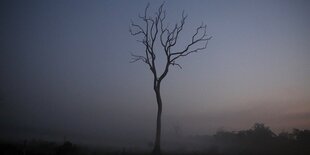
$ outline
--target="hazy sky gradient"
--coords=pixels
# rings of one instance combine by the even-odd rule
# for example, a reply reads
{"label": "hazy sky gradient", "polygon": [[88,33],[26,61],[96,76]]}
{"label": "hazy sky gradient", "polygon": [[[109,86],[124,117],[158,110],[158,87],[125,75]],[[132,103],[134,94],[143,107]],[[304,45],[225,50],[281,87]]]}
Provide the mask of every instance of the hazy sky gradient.
{"label": "hazy sky gradient", "polygon": [[[30,1],[0,1],[0,8],[0,52],[1,89],[0,120],[2,134],[6,136],[21,136],[60,139],[64,136],[86,142],[115,143],[126,141],[139,141],[148,142],[153,140],[155,127],[156,103],[152,85],[152,74],[143,63],[130,63],[130,52],[137,53],[143,52],[143,48],[128,31],[131,19],[138,22],[138,14],[143,12],[148,1]],[[182,49],[196,28],[203,22],[208,24],[208,33],[213,36],[206,50],[198,54],[193,54],[179,61],[184,69],[172,68],[162,85],[164,137],[174,132],[174,127],[179,126],[184,134],[190,135],[201,134],[210,134],[220,129],[235,130],[249,128],[254,122],[263,122],[276,131],[288,130],[292,128],[310,128],[310,18],[310,1],[245,1],[216,0],[212,1],[167,1],[165,5],[168,22],[172,25],[180,19],[183,9],[189,15],[176,49]],[[151,2],[150,14],[159,6],[162,2]]]}

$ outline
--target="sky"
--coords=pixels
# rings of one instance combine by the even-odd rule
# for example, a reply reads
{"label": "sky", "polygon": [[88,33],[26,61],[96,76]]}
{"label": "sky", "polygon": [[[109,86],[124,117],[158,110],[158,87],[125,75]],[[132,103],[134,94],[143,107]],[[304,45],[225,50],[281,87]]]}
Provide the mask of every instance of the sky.
{"label": "sky", "polygon": [[[143,53],[143,48],[129,32],[130,20],[140,23],[138,14],[143,12],[147,2],[142,0],[118,1],[72,1],[44,1],[36,0],[24,1],[6,0],[0,2],[0,73],[0,135],[5,139],[29,139],[33,138],[59,140],[66,138],[73,141],[110,145],[124,145],[134,142],[148,143],[154,140],[155,128],[155,121],[157,109],[155,95],[152,88],[152,75],[148,67],[142,63],[130,63],[131,58],[130,53]],[[164,2],[167,13],[167,23],[172,25],[180,20],[183,9],[188,17],[175,50],[182,49],[202,22],[207,24],[207,32],[212,38],[205,50],[180,59],[181,68],[172,67],[162,84],[163,116],[163,139],[174,134],[177,127],[183,135],[197,135],[212,134],[219,130],[235,131],[249,128],[256,122],[264,123],[276,132],[289,131],[293,128],[310,129],[310,28],[310,2],[305,0],[267,0],[223,0],[197,1],[172,0]],[[163,1],[150,1],[150,16]]]}

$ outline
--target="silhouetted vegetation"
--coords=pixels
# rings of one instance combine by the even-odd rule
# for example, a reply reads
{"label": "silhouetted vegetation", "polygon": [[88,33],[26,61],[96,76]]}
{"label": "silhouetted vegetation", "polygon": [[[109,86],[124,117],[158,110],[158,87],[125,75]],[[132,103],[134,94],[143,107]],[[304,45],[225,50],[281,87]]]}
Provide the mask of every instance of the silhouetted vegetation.
{"label": "silhouetted vegetation", "polygon": [[258,154],[269,155],[267,154],[274,155],[280,154],[285,155],[303,154],[302,155],[310,154],[310,130],[301,130],[295,129],[290,133],[286,132],[282,132],[277,135],[268,127],[263,124],[257,123],[250,129],[236,132],[226,131],[219,131],[211,137],[212,145],[211,149],[216,148],[216,154],[223,154],[227,155],[230,154],[247,155],[249,154],[254,155]]}
{"label": "silhouetted vegetation", "polygon": [[[163,152],[163,154],[171,155],[176,154],[205,155],[310,155],[310,130],[303,130],[295,129],[291,132],[283,132],[276,134],[268,127],[261,123],[257,123],[251,128],[246,130],[236,131],[219,131],[215,134],[211,136],[208,135],[191,137],[196,141],[199,146],[185,151],[181,149],[177,151]],[[100,148],[102,149],[92,149],[76,145],[69,141],[65,141],[64,143],[60,144],[53,142],[38,140],[25,141],[17,143],[15,142],[0,142],[0,154],[3,155],[121,155],[148,154],[150,153],[132,149],[125,149],[117,150]]]}
{"label": "silhouetted vegetation", "polygon": [[29,143],[26,139],[25,141],[19,143],[7,142],[1,142],[0,145],[0,154],[5,155],[66,155],[77,154],[77,155],[82,153],[82,148],[75,145],[68,141],[66,141],[62,144],[58,144],[54,142],[51,142],[39,140],[35,140],[29,141]]}
{"label": "silhouetted vegetation", "polygon": [[[161,87],[162,81],[167,75],[171,67],[176,66],[182,68],[178,62],[179,58],[182,58],[194,53],[200,52],[206,49],[208,42],[212,37],[207,35],[207,27],[204,23],[201,26],[197,27],[195,33],[191,36],[191,40],[189,43],[185,44],[185,48],[181,50],[177,50],[174,48],[177,42],[179,42],[179,34],[183,29],[187,16],[183,11],[180,23],[176,23],[174,28],[168,28],[166,21],[166,12],[163,8],[164,4],[163,2],[162,4],[155,13],[154,16],[148,14],[149,3],[145,8],[143,17],[139,15],[139,18],[143,24],[139,24],[132,22],[130,26],[130,34],[139,38],[143,37],[137,41],[145,47],[142,51],[142,54],[132,54],[132,62],[141,61],[147,65],[151,71],[153,75],[153,88],[155,93],[157,104],[156,133],[154,144],[153,153],[156,154],[161,154],[161,120],[162,108]],[[166,58],[160,58],[164,61],[161,64],[165,67],[161,68],[158,64],[160,61],[158,61],[160,53],[164,54]],[[163,48],[156,48],[156,41],[160,42],[159,46]],[[163,70],[162,74],[159,70]]]}

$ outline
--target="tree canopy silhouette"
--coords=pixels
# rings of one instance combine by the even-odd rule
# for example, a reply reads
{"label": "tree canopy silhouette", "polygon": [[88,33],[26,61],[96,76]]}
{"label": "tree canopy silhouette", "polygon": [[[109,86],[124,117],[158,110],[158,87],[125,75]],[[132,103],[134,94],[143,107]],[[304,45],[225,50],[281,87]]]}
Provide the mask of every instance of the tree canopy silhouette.
{"label": "tree canopy silhouette", "polygon": [[310,146],[310,130],[303,130],[295,129],[291,132],[283,132],[276,134],[268,127],[262,123],[255,123],[251,129],[229,132],[231,131],[220,131],[213,135],[213,139],[209,140],[215,146],[217,146],[217,151],[223,154],[228,154],[232,155],[236,154],[241,155],[253,154],[276,155],[280,154],[283,155],[290,155],[295,154],[308,155],[310,152],[309,144]]}
{"label": "tree canopy silhouette", "polygon": [[[141,61],[147,65],[151,71],[153,75],[153,87],[156,96],[158,108],[157,112],[156,131],[155,141],[154,146],[153,153],[158,154],[160,153],[161,124],[162,104],[161,93],[160,88],[162,80],[167,76],[170,66],[177,66],[182,68],[180,64],[177,61],[178,59],[203,50],[207,47],[208,42],[212,37],[207,35],[207,26],[204,24],[202,24],[195,29],[194,33],[191,37],[190,42],[185,44],[184,48],[181,50],[177,50],[173,48],[179,40],[178,39],[183,29],[185,22],[187,18],[183,10],[180,22],[175,24],[173,27],[169,27],[165,22],[166,18],[166,11],[163,9],[164,3],[160,5],[160,6],[153,16],[148,15],[149,3],[148,3],[144,11],[144,14],[138,16],[142,23],[138,24],[132,21],[131,23],[130,30],[131,35],[138,36],[140,40],[138,40],[145,48],[143,53],[139,54],[132,54],[132,62]],[[164,55],[164,61],[154,61],[159,57],[160,53]],[[163,62],[162,66],[165,68],[159,68],[158,62]],[[156,47],[154,47],[158,45],[162,48]],[[158,72],[163,69],[162,73]],[[156,44],[157,40],[160,43]]]}

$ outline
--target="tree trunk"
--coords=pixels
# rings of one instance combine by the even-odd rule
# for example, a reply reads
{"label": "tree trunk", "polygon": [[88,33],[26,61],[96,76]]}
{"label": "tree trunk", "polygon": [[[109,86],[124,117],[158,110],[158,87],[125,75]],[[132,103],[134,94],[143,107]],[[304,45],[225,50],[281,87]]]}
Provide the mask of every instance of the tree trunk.
{"label": "tree trunk", "polygon": [[157,114],[156,129],[156,134],[155,141],[154,145],[153,154],[161,154],[161,149],[160,145],[161,137],[161,122],[162,106],[162,102],[160,92],[160,86],[159,83],[156,87],[155,85],[155,90],[154,88],[156,95],[157,102],[158,108]]}

